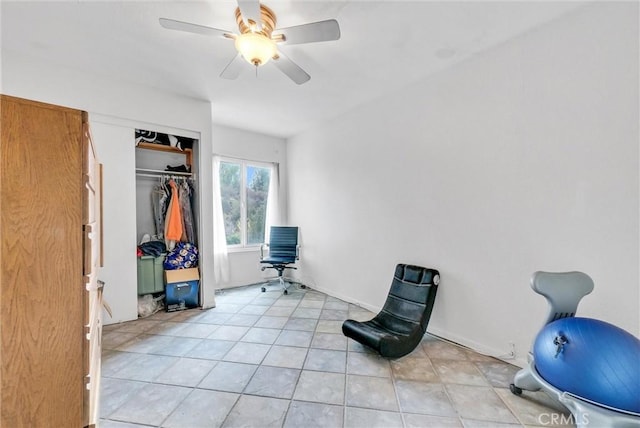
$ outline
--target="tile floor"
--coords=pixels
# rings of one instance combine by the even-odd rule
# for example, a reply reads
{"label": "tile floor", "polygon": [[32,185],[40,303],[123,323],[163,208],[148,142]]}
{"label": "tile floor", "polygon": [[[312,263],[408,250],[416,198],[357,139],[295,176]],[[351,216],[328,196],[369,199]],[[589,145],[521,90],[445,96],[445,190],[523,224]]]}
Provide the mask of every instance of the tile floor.
{"label": "tile floor", "polygon": [[347,318],[366,320],[374,316],[371,312],[313,290],[292,288],[287,296],[274,288],[262,293],[258,285],[223,291],[216,296],[217,307],[209,310],[196,309],[174,313],[159,312],[149,318],[104,327],[100,411],[100,426],[104,428],[152,426],[193,428],[208,427],[385,427],[515,427],[550,426],[552,421],[568,421],[569,413],[541,392],[513,396],[508,388],[517,367],[427,335],[417,349],[408,356],[394,360],[383,359],[340,333],[342,322]]}

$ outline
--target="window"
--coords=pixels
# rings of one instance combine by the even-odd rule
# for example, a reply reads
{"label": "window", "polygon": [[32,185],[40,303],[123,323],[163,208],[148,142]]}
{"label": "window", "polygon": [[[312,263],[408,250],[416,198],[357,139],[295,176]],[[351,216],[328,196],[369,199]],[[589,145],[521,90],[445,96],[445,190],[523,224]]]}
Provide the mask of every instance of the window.
{"label": "window", "polygon": [[220,186],[222,207],[227,246],[232,247],[241,247],[256,246],[264,243],[267,205],[271,170],[271,166],[249,161],[221,160],[220,165]]}

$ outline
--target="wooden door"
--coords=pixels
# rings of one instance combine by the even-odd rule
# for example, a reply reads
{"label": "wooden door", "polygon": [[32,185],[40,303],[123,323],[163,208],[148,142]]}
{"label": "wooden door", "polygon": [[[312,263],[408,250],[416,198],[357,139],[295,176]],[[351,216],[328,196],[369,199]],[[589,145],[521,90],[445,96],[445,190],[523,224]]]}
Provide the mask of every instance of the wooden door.
{"label": "wooden door", "polygon": [[0,362],[0,425],[4,427],[74,427],[83,425],[83,404],[85,367],[82,363],[86,345],[85,330],[86,291],[83,286],[83,212],[82,208],[83,158],[82,141],[83,119],[80,111],[1,96],[0,183]]}

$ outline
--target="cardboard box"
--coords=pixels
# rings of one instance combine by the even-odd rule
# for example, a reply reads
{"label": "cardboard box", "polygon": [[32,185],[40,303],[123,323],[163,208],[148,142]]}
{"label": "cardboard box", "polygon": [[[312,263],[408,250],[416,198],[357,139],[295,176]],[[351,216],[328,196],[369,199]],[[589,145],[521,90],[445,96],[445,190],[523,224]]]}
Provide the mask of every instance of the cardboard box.
{"label": "cardboard box", "polygon": [[198,268],[192,268],[188,269],[165,270],[166,283],[165,296],[166,309],[168,312],[186,309],[189,308],[198,307],[199,287],[199,273]]}
{"label": "cardboard box", "polygon": [[199,280],[199,270],[196,266],[196,268],[183,269],[169,270],[165,270],[166,284],[178,282],[185,281]]}

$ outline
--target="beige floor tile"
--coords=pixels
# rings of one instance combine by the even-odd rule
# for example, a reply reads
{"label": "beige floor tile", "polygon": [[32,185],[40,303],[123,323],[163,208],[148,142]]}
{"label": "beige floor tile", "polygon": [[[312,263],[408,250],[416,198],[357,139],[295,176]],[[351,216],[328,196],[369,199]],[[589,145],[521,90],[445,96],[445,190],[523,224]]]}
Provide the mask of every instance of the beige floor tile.
{"label": "beige floor tile", "polygon": [[366,408],[389,411],[399,411],[395,392],[392,380],[387,378],[353,375],[347,375],[346,401],[346,405],[352,407]]}
{"label": "beige floor tile", "polygon": [[216,391],[194,389],[174,411],[166,420],[162,425],[165,428],[204,427],[220,427],[239,398],[238,394]]}
{"label": "beige floor tile", "polygon": [[304,366],[305,370],[325,371],[328,372],[345,373],[346,369],[346,358],[347,354],[345,351],[341,351],[321,349],[309,349]]}
{"label": "beige floor tile", "polygon": [[311,331],[311,332],[315,331],[318,321],[317,319],[305,318],[292,318],[294,317],[288,319],[285,323],[283,328],[287,330]]}
{"label": "beige floor tile", "polygon": [[331,304],[326,302],[325,307],[321,312],[320,317],[321,320],[334,320],[344,322],[348,317],[348,312],[345,310],[331,309],[327,309],[327,306]]}
{"label": "beige floor tile", "polygon": [[343,426],[343,406],[307,402],[297,401],[291,401],[284,425],[284,428],[299,428],[303,427],[308,428],[339,428]]}
{"label": "beige floor tile", "polygon": [[235,342],[231,341],[207,339],[203,339],[203,340],[185,355],[185,356],[193,358],[198,358],[214,360],[221,360],[226,353],[235,345]]}
{"label": "beige floor tile", "polygon": [[342,327],[343,321],[329,320],[319,320],[316,329],[317,332],[330,333],[338,334],[342,334]]}
{"label": "beige floor tile", "polygon": [[456,417],[446,417],[412,414],[409,413],[404,415],[405,428],[423,428],[427,427],[442,428],[463,428],[461,420]]}
{"label": "beige floor tile", "polygon": [[436,373],[431,362],[428,358],[412,358],[407,357],[392,361],[391,362],[391,367],[394,378],[402,380],[411,380],[425,382],[431,382],[440,383],[440,379]]}
{"label": "beige floor tile", "polygon": [[255,327],[270,328],[283,328],[289,319],[288,317],[280,317],[264,315],[263,314],[253,326]]}
{"label": "beige floor tile", "polygon": [[144,358],[144,354],[140,354],[125,352],[107,350],[107,351],[103,353],[101,364],[101,368],[102,376],[107,377],[112,377],[116,373],[127,366],[134,364],[136,360]]}
{"label": "beige floor tile", "polygon": [[520,396],[516,396],[508,389],[496,388],[495,391],[511,410],[522,424],[530,426],[542,426],[551,424],[555,427],[560,428],[573,426],[571,414],[566,408],[541,391],[534,392],[526,391]]}
{"label": "beige floor tile", "polygon": [[313,336],[313,340],[311,343],[312,348],[328,349],[345,351],[347,348],[347,339],[344,335],[340,334],[324,333],[317,333]]}
{"label": "beige floor tile", "polygon": [[257,365],[238,363],[227,362],[221,361],[216,364],[202,380],[198,385],[198,388],[240,393],[242,392],[251,379],[258,367]]}
{"label": "beige floor tile", "polygon": [[268,352],[263,362],[264,365],[302,369],[307,353],[307,348],[284,346],[274,345]]}
{"label": "beige floor tile", "polygon": [[345,378],[344,374],[309,371],[303,370],[300,376],[293,398],[296,400],[342,405],[344,404]]}
{"label": "beige floor tile", "polygon": [[513,414],[496,393],[493,388],[487,387],[449,384],[445,386],[448,394],[454,406],[458,413],[462,418],[494,422],[513,423],[517,424],[518,421]]}
{"label": "beige floor tile", "polygon": [[295,306],[291,307],[292,306],[275,306],[275,304],[265,312],[264,315],[273,316],[278,316],[289,317],[296,310]]}
{"label": "beige floor tile", "polygon": [[246,334],[240,339],[242,342],[246,342],[268,344],[273,344],[281,333],[281,329],[270,329],[255,327],[248,330]]}
{"label": "beige floor tile", "polygon": [[272,346],[263,344],[253,343],[238,342],[227,352],[223,358],[224,361],[254,364],[260,364],[269,350],[270,350]]}
{"label": "beige floor tile", "polygon": [[289,405],[289,400],[265,397],[246,395],[242,395],[224,422],[223,427],[260,427],[264,428],[279,427],[283,425],[285,416]]}
{"label": "beige floor tile", "polygon": [[489,386],[489,383],[474,363],[470,361],[444,360],[432,358],[431,361],[437,374],[443,383],[447,384],[451,383],[467,385]]}
{"label": "beige floor tile", "polygon": [[117,409],[122,405],[128,401],[130,397],[136,394],[137,390],[146,385],[144,382],[110,378],[106,378],[101,380],[100,393],[101,405],[99,409],[101,419],[102,418],[107,418]]}
{"label": "beige floor tile", "polygon": [[303,298],[300,302],[298,306],[300,308],[311,308],[320,309],[324,307],[324,300],[319,300]]}
{"label": "beige floor tile", "polygon": [[401,411],[406,413],[423,414],[435,416],[454,417],[458,416],[442,384],[400,380],[395,382],[395,386],[399,401]]}
{"label": "beige floor tile", "polygon": [[179,359],[177,357],[154,355],[145,355],[141,358],[136,359],[123,367],[111,376],[115,378],[150,382],[154,380],[175,363]]}
{"label": "beige floor tile", "polygon": [[388,359],[383,358],[376,354],[370,353],[361,353],[353,352],[348,354],[347,361],[347,373],[349,374],[369,376],[386,377],[390,377],[391,375],[390,363]]}
{"label": "beige floor tile", "polygon": [[135,338],[139,334],[129,333],[124,333],[113,330],[107,332],[103,332],[102,343],[103,349],[107,350],[110,349],[115,349],[129,341]]}
{"label": "beige floor tile", "polygon": [[255,373],[243,392],[246,394],[257,395],[269,397],[290,399],[293,395],[300,372],[300,370],[280,367],[260,366]]}
{"label": "beige floor tile", "polygon": [[217,363],[216,361],[200,359],[184,358],[180,358],[164,372],[155,379],[155,382],[172,385],[192,387],[196,387],[201,381],[213,368]]}
{"label": "beige floor tile", "polygon": [[515,375],[520,368],[498,360],[493,359],[489,361],[481,361],[475,362],[476,367],[481,371],[493,387],[500,388],[508,388],[513,381]]}
{"label": "beige floor tile", "polygon": [[183,387],[153,384],[146,384],[129,397],[127,401],[110,415],[111,419],[142,424],[153,425],[160,425],[178,406],[187,396],[191,393],[192,389]]}
{"label": "beige floor tile", "polygon": [[366,409],[350,407],[345,407],[345,428],[360,428],[364,427],[369,428],[402,428],[403,426],[402,418],[400,413],[370,409]]}
{"label": "beige floor tile", "polygon": [[245,314],[238,314],[236,313],[230,317],[226,322],[225,320],[225,325],[247,326],[250,327],[254,325],[258,321],[260,317],[259,315]]}
{"label": "beige floor tile", "polygon": [[464,348],[443,341],[433,340],[423,341],[421,343],[424,350],[430,359],[452,360],[468,360],[468,355]]}
{"label": "beige floor tile", "polygon": [[217,328],[209,334],[208,339],[212,339],[230,341],[236,341],[240,339],[249,331],[250,327],[242,326],[226,325],[222,325]]}
{"label": "beige floor tile", "polygon": [[275,342],[276,345],[290,346],[305,347],[309,347],[312,341],[313,337],[313,332],[309,331],[289,330],[279,330],[280,334]]}
{"label": "beige floor tile", "polygon": [[103,335],[101,415],[100,426],[107,428],[133,428],[141,426],[186,427],[320,427],[324,428],[359,427],[436,427],[497,428],[545,426],[539,415],[555,413],[566,417],[565,410],[543,393],[526,393],[521,397],[513,396],[507,388],[518,368],[426,334],[417,348],[406,357],[390,360],[342,334],[342,322],[347,317],[361,321],[372,319],[376,315],[365,309],[313,290],[291,287],[287,296],[273,286],[264,294],[258,285],[223,290],[216,294],[217,307],[205,310],[195,309],[170,313],[160,312],[144,319],[105,327]]}

